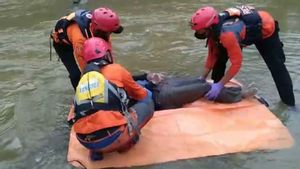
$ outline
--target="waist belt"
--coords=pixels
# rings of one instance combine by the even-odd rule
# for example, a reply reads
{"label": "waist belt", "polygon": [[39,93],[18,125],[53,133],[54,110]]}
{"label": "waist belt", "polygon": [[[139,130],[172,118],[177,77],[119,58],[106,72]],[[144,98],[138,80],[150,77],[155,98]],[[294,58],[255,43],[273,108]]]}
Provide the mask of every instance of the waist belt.
{"label": "waist belt", "polygon": [[90,134],[77,134],[77,138],[81,144],[90,149],[101,149],[111,144],[116,140],[120,137],[119,136],[124,132],[120,130],[123,128],[119,126],[118,126],[116,127],[115,127],[104,129],[94,132]]}
{"label": "waist belt", "polygon": [[93,142],[99,140],[100,140],[113,134],[121,127],[119,126],[115,127],[113,127],[99,130],[95,132],[88,134],[81,134],[77,133],[77,136],[80,140],[88,142]]}
{"label": "waist belt", "polygon": [[75,117],[69,120],[68,121],[69,125],[72,125],[81,118],[85,117],[94,113],[95,113],[100,110],[109,111],[117,111],[121,112],[120,108],[117,105],[113,107],[112,105],[105,104],[99,103],[95,103],[90,102],[86,103],[79,105],[75,107]]}

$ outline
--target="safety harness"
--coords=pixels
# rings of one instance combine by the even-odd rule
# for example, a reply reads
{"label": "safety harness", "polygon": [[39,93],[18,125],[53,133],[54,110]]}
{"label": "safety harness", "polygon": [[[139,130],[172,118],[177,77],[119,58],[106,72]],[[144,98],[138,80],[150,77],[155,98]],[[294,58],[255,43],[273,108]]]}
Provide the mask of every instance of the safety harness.
{"label": "safety harness", "polygon": [[129,135],[131,135],[135,132],[139,134],[140,132],[137,123],[133,118],[127,108],[128,100],[126,92],[121,88],[108,81],[103,75],[100,71],[101,67],[107,65],[107,62],[92,62],[87,65],[76,89],[76,93],[74,99],[75,113],[75,117],[67,122],[72,125],[80,119],[87,116],[95,113],[101,110],[119,111],[126,118],[128,127]]}
{"label": "safety harness", "polygon": [[227,22],[234,19],[239,19],[243,21],[246,27],[246,35],[245,39],[241,40],[241,44],[246,46],[252,44],[256,41],[261,39],[262,37],[262,22],[257,10],[254,8],[250,6],[236,6],[238,7],[230,8],[220,13],[219,14],[219,22],[218,24],[213,26],[212,29],[213,33],[213,37],[214,39],[219,41],[219,37],[222,30],[222,26]]}

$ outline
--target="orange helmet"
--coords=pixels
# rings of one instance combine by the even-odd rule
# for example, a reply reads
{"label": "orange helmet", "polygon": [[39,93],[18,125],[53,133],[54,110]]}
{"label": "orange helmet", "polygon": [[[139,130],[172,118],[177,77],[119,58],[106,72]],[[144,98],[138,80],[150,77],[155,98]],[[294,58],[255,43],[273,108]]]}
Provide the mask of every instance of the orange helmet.
{"label": "orange helmet", "polygon": [[203,7],[198,9],[193,15],[190,22],[192,31],[193,30],[198,30],[208,28],[214,24],[216,24],[219,22],[218,13],[213,7],[207,6],[208,7]]}
{"label": "orange helmet", "polygon": [[92,12],[91,25],[91,27],[92,31],[99,30],[106,32],[114,32],[119,33],[120,29],[122,29],[122,26],[120,25],[120,21],[119,17],[117,13],[108,8],[101,7],[96,9]]}
{"label": "orange helmet", "polygon": [[101,58],[105,59],[105,57],[107,54],[107,52],[111,53],[111,47],[109,43],[102,39],[97,37],[93,37],[91,38],[86,40],[83,47],[83,56],[85,61],[87,62],[91,61],[95,59],[99,59]]}

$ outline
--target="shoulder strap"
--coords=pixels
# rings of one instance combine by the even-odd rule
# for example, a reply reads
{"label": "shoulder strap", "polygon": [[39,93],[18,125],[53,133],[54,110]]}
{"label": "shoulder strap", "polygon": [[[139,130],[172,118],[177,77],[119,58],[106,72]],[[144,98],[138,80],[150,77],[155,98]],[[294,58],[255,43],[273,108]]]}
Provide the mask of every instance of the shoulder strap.
{"label": "shoulder strap", "polygon": [[113,88],[110,84],[108,87],[112,93],[114,93],[115,96],[119,98],[121,104],[122,112],[126,119],[128,124],[128,127],[129,135],[133,135],[134,133],[134,131],[139,134],[140,134],[140,130],[137,123],[133,118],[129,111],[128,110],[128,106],[127,108],[128,101],[126,92],[122,89],[117,87],[118,88]]}
{"label": "shoulder strap", "polygon": [[[119,110],[124,116],[126,118],[128,126],[129,133],[130,135],[134,134],[134,131],[138,133],[139,135],[140,131],[137,122],[135,121],[129,112],[128,109],[127,105],[128,101],[126,92],[123,89],[116,86],[111,83],[107,80],[105,86],[107,86],[108,90],[109,91],[117,98],[118,98],[121,110]],[[94,101],[96,99],[95,97],[90,100],[86,100],[86,102],[81,105],[76,107],[75,111],[76,109],[75,117],[67,122],[72,125],[73,124],[79,119],[86,116],[94,113],[98,111],[99,110],[113,110],[111,105],[105,104],[100,104]],[[106,66],[102,64],[97,62],[92,62],[86,66],[83,76],[88,73],[93,71],[97,71],[98,72],[103,76],[99,71],[101,66]],[[74,97],[74,105],[76,106],[78,101]],[[118,107],[117,105],[115,106],[117,107],[113,106],[114,108]],[[89,111],[84,111],[84,110],[88,110]]]}
{"label": "shoulder strap", "polygon": [[86,10],[77,10],[75,13],[74,21],[78,24],[82,33],[85,37],[86,38],[91,38],[92,36],[91,32],[90,31],[89,27],[91,20],[91,16],[92,18],[91,12]]}

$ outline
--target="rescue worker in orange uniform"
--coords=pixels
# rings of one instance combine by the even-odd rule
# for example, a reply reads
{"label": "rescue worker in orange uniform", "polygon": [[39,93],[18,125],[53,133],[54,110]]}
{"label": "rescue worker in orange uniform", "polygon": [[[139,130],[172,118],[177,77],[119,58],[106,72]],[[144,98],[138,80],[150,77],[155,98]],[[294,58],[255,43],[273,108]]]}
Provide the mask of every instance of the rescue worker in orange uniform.
{"label": "rescue worker in orange uniform", "polygon": [[[205,79],[212,70],[212,78],[215,82],[211,86],[210,91],[205,95],[208,99],[212,100],[216,99],[224,85],[238,73],[242,64],[242,48],[249,45],[254,44],[258,50],[268,67],[271,73],[282,101],[289,106],[294,106],[295,104],[292,81],[288,71],[284,63],[286,59],[283,49],[283,45],[278,36],[279,29],[278,22],[274,20],[270,14],[264,11],[259,11],[250,6],[240,6],[228,9],[219,13],[212,7],[208,6],[199,9],[194,13],[190,21],[191,29],[195,31],[195,37],[199,39],[207,39],[208,50],[208,54],[204,70],[200,78]],[[225,73],[226,65],[229,58],[231,65]]]}
{"label": "rescue worker in orange uniform", "polygon": [[[140,130],[151,118],[154,112],[154,104],[152,98],[152,93],[148,90],[142,87],[134,81],[130,73],[122,66],[113,62],[113,58],[111,52],[111,47],[109,43],[100,38],[94,37],[84,41],[83,58],[87,65],[79,82],[76,89],[74,100],[75,117],[68,122],[74,125],[74,130],[79,141],[85,147],[91,151],[91,160],[102,160],[103,154],[115,151],[122,152],[126,151],[138,141]],[[128,99],[136,101],[133,105],[128,105]]]}
{"label": "rescue worker in orange uniform", "polygon": [[75,90],[79,81],[81,73],[84,68],[86,64],[83,58],[82,50],[83,48],[83,44],[87,38],[95,37],[99,37],[110,43],[110,39],[111,33],[115,33],[119,34],[123,31],[123,27],[120,25],[120,21],[119,17],[117,13],[108,8],[101,7],[92,11],[82,10],[78,10],[72,13],[67,16],[63,17],[57,22],[54,30],[51,35],[53,41],[53,45],[60,59],[68,71],[70,80],[73,87]]}

